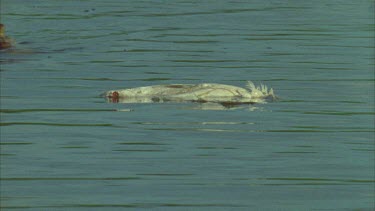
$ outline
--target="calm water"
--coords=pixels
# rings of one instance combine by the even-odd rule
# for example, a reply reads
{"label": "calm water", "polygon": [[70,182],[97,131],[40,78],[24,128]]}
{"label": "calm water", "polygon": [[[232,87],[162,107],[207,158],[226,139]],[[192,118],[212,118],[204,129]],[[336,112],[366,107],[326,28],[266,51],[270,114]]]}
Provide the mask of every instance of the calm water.
{"label": "calm water", "polygon": [[[371,210],[375,207],[374,168],[374,3],[370,0],[353,1],[345,0],[319,1],[240,0],[200,1],[192,0],[160,1],[85,0],[79,1],[1,0],[1,20],[7,27],[7,34],[17,41],[16,49],[1,53],[1,210],[138,210],[142,209],[165,210]],[[120,104],[108,103],[98,95],[106,90],[158,84],[210,82],[244,86],[247,79],[273,87],[281,101],[266,104],[228,108],[204,104]]]}

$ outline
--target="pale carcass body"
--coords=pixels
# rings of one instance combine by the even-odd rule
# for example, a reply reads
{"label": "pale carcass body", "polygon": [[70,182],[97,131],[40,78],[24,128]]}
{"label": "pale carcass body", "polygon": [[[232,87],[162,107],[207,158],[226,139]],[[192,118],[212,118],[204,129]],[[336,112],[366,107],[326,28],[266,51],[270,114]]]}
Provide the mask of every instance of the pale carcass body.
{"label": "pale carcass body", "polygon": [[232,104],[239,104],[262,103],[266,102],[268,100],[272,100],[276,99],[273,90],[263,85],[257,87],[251,82],[247,82],[247,89],[230,85],[212,83],[192,84],[180,84],[158,85],[140,87],[118,90],[112,90],[103,94],[112,102],[129,103],[141,103],[164,102],[208,102]]}

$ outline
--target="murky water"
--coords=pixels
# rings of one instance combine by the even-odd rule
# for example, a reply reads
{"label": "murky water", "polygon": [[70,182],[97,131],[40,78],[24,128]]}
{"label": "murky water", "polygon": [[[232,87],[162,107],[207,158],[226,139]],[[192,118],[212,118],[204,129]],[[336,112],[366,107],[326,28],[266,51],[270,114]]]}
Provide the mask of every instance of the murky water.
{"label": "murky water", "polygon": [[[184,210],[372,210],[374,206],[374,27],[374,1],[351,1],[345,0],[323,1],[261,1],[201,1],[189,0],[167,1],[110,1],[88,0],[83,1],[1,0],[1,21],[7,26],[7,34],[17,41],[16,49],[1,53],[1,210],[121,210],[125,209]],[[273,103],[226,108],[218,105],[186,103],[146,104],[124,104],[108,103],[98,95],[106,90],[158,84],[210,82],[244,86],[247,79],[273,87],[280,100]]]}

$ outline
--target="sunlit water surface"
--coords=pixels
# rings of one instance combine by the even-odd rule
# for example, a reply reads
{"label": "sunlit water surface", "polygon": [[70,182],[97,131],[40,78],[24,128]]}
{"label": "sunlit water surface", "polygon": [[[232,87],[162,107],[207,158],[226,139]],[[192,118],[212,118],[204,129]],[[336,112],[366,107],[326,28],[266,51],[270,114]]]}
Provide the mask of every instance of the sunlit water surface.
{"label": "sunlit water surface", "polygon": [[[24,210],[136,210],[144,208],[162,210],[372,210],[374,205],[374,2],[369,0],[355,1],[344,0],[322,1],[279,0],[229,1],[197,1],[193,0],[155,1],[87,0],[83,1],[1,0],[1,18],[7,29],[7,34],[15,39],[17,44],[15,49],[1,53],[1,209]],[[107,90],[159,84],[208,82],[244,86],[247,79],[273,87],[280,100],[273,103],[228,107],[212,104],[183,103],[135,104],[109,103],[98,95]]]}

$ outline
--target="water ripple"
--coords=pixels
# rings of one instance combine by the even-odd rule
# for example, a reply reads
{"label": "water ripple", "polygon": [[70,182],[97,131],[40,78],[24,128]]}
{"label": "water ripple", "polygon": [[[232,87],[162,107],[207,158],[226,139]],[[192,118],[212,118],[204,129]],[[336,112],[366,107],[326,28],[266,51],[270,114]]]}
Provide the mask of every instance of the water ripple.
{"label": "water ripple", "polygon": [[85,109],[73,108],[69,109],[61,108],[36,108],[34,109],[0,109],[0,113],[19,113],[38,112],[92,112],[109,111],[117,111],[113,109]]}
{"label": "water ripple", "polygon": [[202,203],[190,203],[192,204],[185,203],[187,204],[179,203],[144,203],[122,204],[96,204],[92,203],[94,204],[68,204],[44,206],[1,206],[0,208],[9,209],[22,209],[41,208],[39,209],[48,208],[150,208],[171,207],[225,207],[245,207],[245,205],[236,204],[222,203],[214,203],[210,204]]}
{"label": "water ripple", "polygon": [[1,124],[0,122],[0,126],[4,126],[21,125],[34,125],[51,126],[74,126],[91,127],[105,127],[114,126],[111,124],[104,123],[100,124],[96,124],[74,123],[57,123],[39,122],[2,122]]}

